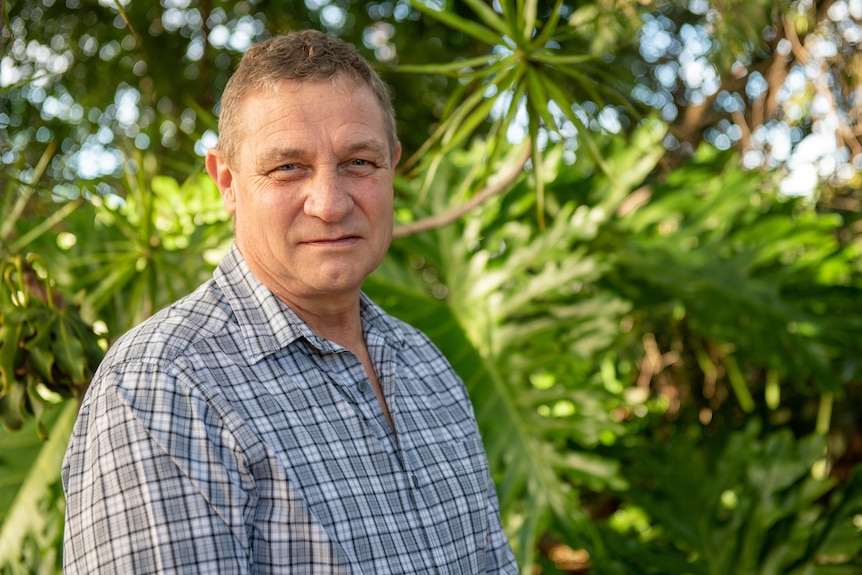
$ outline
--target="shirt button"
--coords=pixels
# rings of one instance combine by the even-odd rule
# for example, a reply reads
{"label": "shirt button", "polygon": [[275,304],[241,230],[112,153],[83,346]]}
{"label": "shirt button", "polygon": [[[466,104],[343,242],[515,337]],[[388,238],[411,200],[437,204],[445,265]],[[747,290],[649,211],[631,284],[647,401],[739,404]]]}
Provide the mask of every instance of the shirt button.
{"label": "shirt button", "polygon": [[358,384],[358,389],[360,393],[366,393],[368,389],[368,382],[365,380],[361,380]]}
{"label": "shirt button", "polygon": [[420,483],[419,480],[418,476],[414,475],[412,477],[413,483],[416,488],[419,488]]}

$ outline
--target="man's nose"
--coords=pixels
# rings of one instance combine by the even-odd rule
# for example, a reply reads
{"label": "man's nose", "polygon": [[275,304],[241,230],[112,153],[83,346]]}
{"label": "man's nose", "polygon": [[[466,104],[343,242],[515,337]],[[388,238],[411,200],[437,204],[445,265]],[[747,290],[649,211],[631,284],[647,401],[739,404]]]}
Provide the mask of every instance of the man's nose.
{"label": "man's nose", "polygon": [[308,190],[305,202],[305,214],[316,217],[327,222],[338,222],[344,219],[354,207],[354,202],[342,178],[340,178],[337,170],[320,170],[315,175]]}

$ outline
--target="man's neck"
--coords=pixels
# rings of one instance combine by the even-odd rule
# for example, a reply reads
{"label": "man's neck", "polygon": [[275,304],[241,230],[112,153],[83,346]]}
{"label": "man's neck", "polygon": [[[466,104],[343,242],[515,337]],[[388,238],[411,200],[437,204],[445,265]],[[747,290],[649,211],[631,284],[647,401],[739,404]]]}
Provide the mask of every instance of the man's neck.
{"label": "man's neck", "polygon": [[253,275],[264,285],[283,303],[292,309],[312,330],[315,334],[340,345],[356,353],[365,346],[360,314],[360,305],[361,293],[359,289],[324,295],[297,292],[271,274],[268,269],[253,257],[244,256],[245,261]]}
{"label": "man's neck", "polygon": [[291,301],[281,300],[296,313],[311,329],[317,335],[356,353],[358,349],[364,348],[365,344],[359,309],[359,302],[357,297],[356,303],[342,308],[330,308],[322,312],[319,308],[315,307],[313,312],[306,307]]}

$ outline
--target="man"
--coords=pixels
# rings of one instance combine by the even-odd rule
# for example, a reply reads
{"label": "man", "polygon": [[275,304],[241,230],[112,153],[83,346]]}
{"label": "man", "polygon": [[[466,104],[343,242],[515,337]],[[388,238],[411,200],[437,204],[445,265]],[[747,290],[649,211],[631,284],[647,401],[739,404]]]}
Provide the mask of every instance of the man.
{"label": "man", "polygon": [[466,390],[440,352],[419,332],[386,314],[359,291],[362,283],[381,261],[391,240],[393,171],[401,153],[387,88],[351,45],[314,31],[279,36],[251,47],[226,87],[221,104],[218,148],[209,152],[206,164],[235,220],[235,243],[208,283],[126,334],[110,351],[86,393],[61,472],[67,499],[65,559],[66,573],[418,573],[517,573],[512,553],[500,525],[497,500]]}

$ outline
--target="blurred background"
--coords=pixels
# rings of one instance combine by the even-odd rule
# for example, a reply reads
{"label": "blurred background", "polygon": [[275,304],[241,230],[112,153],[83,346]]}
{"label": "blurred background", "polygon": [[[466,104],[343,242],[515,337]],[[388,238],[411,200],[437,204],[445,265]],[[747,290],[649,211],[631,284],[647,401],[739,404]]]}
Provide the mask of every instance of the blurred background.
{"label": "blurred background", "polygon": [[862,0],[753,0],[435,1],[5,0],[0,28],[0,340],[0,573],[60,573],[64,504],[58,471],[79,399],[107,346],[124,331],[208,279],[231,240],[231,222],[203,166],[203,155],[217,140],[218,97],[240,56],[251,43],[286,30],[315,27],[357,44],[392,88],[404,153],[396,183],[396,236],[389,256],[364,289],[390,312],[421,328],[441,347],[470,390],[501,502],[503,522],[524,573],[837,575],[862,573],[862,128],[859,117],[862,92]]}

